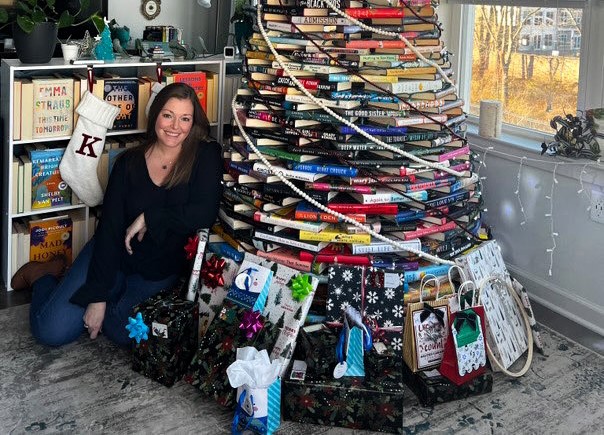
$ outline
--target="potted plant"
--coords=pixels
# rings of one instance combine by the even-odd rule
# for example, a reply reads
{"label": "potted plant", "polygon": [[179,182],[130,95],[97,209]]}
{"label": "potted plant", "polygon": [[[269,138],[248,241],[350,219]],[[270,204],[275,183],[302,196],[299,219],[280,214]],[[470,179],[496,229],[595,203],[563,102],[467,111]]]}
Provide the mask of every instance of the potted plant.
{"label": "potted plant", "polygon": [[92,20],[97,29],[104,29],[104,21],[96,12],[76,23],[74,18],[79,15],[82,10],[87,10],[89,6],[89,0],[78,0],[80,8],[74,15],[68,11],[59,12],[55,7],[55,0],[22,0],[16,2],[15,7],[0,7],[0,25],[4,26],[12,24],[14,42],[18,57],[24,63],[47,63],[52,57],[57,40],[57,32],[59,28],[74,26]]}

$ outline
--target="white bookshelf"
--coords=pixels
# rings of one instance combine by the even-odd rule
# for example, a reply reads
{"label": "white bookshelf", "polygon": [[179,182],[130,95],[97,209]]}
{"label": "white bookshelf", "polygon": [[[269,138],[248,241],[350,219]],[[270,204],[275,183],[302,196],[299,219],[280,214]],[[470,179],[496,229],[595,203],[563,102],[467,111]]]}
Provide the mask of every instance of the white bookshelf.
{"label": "white bookshelf", "polygon": [[[35,214],[42,217],[50,213],[83,213],[86,223],[90,215],[88,207],[83,204],[32,210],[32,212],[16,213],[11,208],[13,197],[16,193],[16,186],[13,186],[12,157],[24,145],[29,143],[54,142],[66,146],[70,136],[39,139],[14,141],[12,137],[14,119],[12,111],[13,103],[13,84],[15,78],[36,75],[48,75],[54,73],[69,73],[75,71],[86,72],[87,65],[76,65],[66,64],[62,59],[52,59],[48,64],[23,64],[17,59],[3,59],[1,65],[0,112],[2,117],[3,135],[3,161],[1,191],[2,203],[2,225],[0,234],[2,279],[8,291],[11,291],[10,280],[15,271],[11,267],[12,238],[11,237],[13,220]],[[172,68],[184,71],[206,70],[217,73],[219,78],[218,113],[218,122],[211,124],[211,134],[221,145],[223,138],[223,124],[231,120],[223,120],[224,94],[223,86],[225,74],[225,62],[242,62],[236,59],[225,59],[221,54],[188,61],[161,62],[162,69]],[[125,76],[139,76],[144,75],[155,77],[158,64],[154,62],[141,62],[138,57],[130,59],[122,59],[112,62],[91,65],[94,72],[112,72]],[[122,131],[108,131],[109,136],[143,133],[143,130],[124,130]],[[86,240],[91,236],[88,232],[88,226],[84,224]]]}

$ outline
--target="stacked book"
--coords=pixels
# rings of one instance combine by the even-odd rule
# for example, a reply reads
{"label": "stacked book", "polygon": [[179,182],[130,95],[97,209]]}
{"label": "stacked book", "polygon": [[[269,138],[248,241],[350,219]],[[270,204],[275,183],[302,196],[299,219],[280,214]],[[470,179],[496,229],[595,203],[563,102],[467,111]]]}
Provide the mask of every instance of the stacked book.
{"label": "stacked book", "polygon": [[[239,250],[258,250],[256,254],[301,270],[320,272],[323,265],[331,263],[362,265],[406,270],[405,281],[418,281],[424,272],[445,275],[449,266],[433,263],[378,238],[314,206],[276,176],[275,169],[314,200],[407,247],[449,260],[470,247],[479,228],[481,204],[479,180],[473,169],[474,159],[465,140],[463,105],[452,82],[449,55],[441,40],[441,32],[434,6],[427,0],[411,0],[394,7],[391,0],[374,0],[370,9],[361,1],[335,1],[339,8],[362,23],[404,36],[415,49],[409,47],[397,37],[380,35],[334,13],[324,2],[303,0],[262,0],[261,19],[270,41],[287,67],[307,91],[342,118],[336,119],[300,90],[280,65],[258,27],[249,40],[250,48],[245,55],[243,84],[236,96],[236,120],[274,169],[263,163],[247,143],[238,125],[225,152],[225,194],[216,231]],[[395,149],[385,149],[343,122],[343,118]],[[424,160],[419,162],[398,154],[398,149]]]}

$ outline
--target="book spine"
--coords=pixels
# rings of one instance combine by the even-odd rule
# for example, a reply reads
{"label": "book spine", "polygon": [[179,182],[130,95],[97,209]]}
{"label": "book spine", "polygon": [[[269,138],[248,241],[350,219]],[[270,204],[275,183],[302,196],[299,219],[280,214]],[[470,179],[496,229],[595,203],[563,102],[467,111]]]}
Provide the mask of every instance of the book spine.
{"label": "book spine", "polygon": [[329,204],[328,208],[343,214],[352,213],[361,213],[374,215],[378,214],[391,215],[396,215],[398,211],[398,206],[395,204]]}
{"label": "book spine", "polygon": [[[321,174],[291,170],[276,166],[273,165],[274,175],[280,174],[287,178],[292,179],[311,182],[316,180]],[[265,165],[260,163],[256,163],[252,166],[254,170],[267,175],[273,175],[273,172]]]}
{"label": "book spine", "polygon": [[281,226],[294,229],[307,231],[312,232],[320,232],[324,225],[319,225],[312,223],[305,222],[288,219],[283,218],[274,214],[267,214],[257,211],[253,215],[254,220],[259,222]]}
{"label": "book spine", "polygon": [[296,210],[294,216],[296,220],[301,220],[315,222],[322,222],[337,223],[340,221],[337,217],[330,214],[316,211],[304,210],[305,211],[300,210]]}
{"label": "book spine", "polygon": [[464,155],[469,154],[470,150],[469,146],[466,146],[462,147],[440,155],[438,161],[440,161],[451,160]]}
{"label": "book spine", "polygon": [[355,185],[335,185],[327,183],[313,182],[315,183],[305,183],[305,189],[312,190],[327,191],[348,192],[366,194],[375,194],[375,188],[369,186]]}
{"label": "book spine", "polygon": [[452,204],[459,201],[466,200],[469,198],[469,191],[461,191],[444,197],[424,202],[424,206],[438,207],[440,206]]}
{"label": "book spine", "polygon": [[448,119],[447,115],[439,114],[433,114],[429,116],[414,116],[398,118],[395,118],[395,125],[398,127],[419,125],[423,124],[436,123],[440,123],[444,122]]}
{"label": "book spine", "polygon": [[456,177],[448,177],[441,179],[435,180],[406,185],[407,190],[412,191],[429,189],[433,189],[439,187],[449,185],[455,182]]}
{"label": "book spine", "polygon": [[408,176],[386,176],[364,177],[356,177],[348,179],[350,185],[356,186],[363,185],[381,184],[383,183],[388,184],[392,184],[413,183],[416,179],[415,175],[410,175]]}
{"label": "book spine", "polygon": [[420,267],[415,271],[410,271],[407,273],[405,273],[405,282],[415,282],[419,281],[427,274],[431,274],[437,276],[442,276],[447,274],[450,267],[449,265],[433,265],[429,266]]}
{"label": "book spine", "polygon": [[363,244],[369,244],[371,241],[371,236],[368,234],[351,234],[328,231],[324,231],[317,233],[310,232],[301,230],[299,233],[300,240],[325,242],[340,243],[350,244],[354,243]]}
{"label": "book spine", "polygon": [[[256,253],[258,256],[300,271],[308,272],[312,272],[312,261],[306,261],[294,257],[289,255],[286,255],[278,251],[266,252],[259,249]],[[312,258],[312,254],[310,254]]]}
{"label": "book spine", "polygon": [[416,240],[402,241],[398,241],[403,247],[404,249],[395,247],[388,243],[373,244],[368,245],[352,244],[352,254],[354,255],[358,254],[379,253],[384,253],[401,252],[405,251],[409,249],[413,249],[419,251],[421,250],[421,244],[419,240],[415,239]]}
{"label": "book spine", "polygon": [[356,265],[362,265],[367,266],[371,265],[371,259],[367,256],[338,255],[336,254],[322,254],[320,253],[316,255],[307,252],[301,251],[299,254],[301,260],[312,261],[319,263],[337,264]]}
{"label": "book spine", "polygon": [[403,8],[388,7],[386,8],[377,8],[373,9],[363,8],[347,8],[343,11],[349,16],[353,18],[361,19],[374,18],[402,18],[405,16],[409,15],[409,11]]}
{"label": "book spine", "polygon": [[301,171],[305,172],[314,173],[324,174],[338,176],[344,176],[353,177],[357,175],[358,171],[356,168],[339,166],[333,165],[324,165],[301,163],[297,163],[292,166],[293,170]]}
{"label": "book spine", "polygon": [[[358,127],[363,131],[369,134],[374,135],[383,136],[397,134],[404,135],[407,131],[407,127],[395,127],[385,128],[375,127],[363,125],[359,125]],[[347,126],[337,126],[340,133],[345,135],[354,134],[358,134],[356,130],[351,127]]]}
{"label": "book spine", "polygon": [[401,203],[413,201],[422,201],[427,199],[427,191],[418,191],[416,192],[411,192],[403,196],[403,195],[395,193],[379,193],[370,195],[362,194],[351,194],[358,200],[363,204],[378,204],[397,203]]}
{"label": "book spine", "polygon": [[405,232],[404,235],[404,240],[424,237],[424,236],[441,232],[448,231],[455,229],[457,226],[455,222],[451,221],[446,223],[442,225],[435,225],[428,227],[421,228],[415,231]]}
{"label": "book spine", "polygon": [[316,252],[319,250],[319,246],[308,243],[305,243],[301,241],[294,239],[285,238],[266,233],[255,231],[254,235],[258,238],[275,242],[281,244],[285,246],[293,247],[307,250],[312,252]]}

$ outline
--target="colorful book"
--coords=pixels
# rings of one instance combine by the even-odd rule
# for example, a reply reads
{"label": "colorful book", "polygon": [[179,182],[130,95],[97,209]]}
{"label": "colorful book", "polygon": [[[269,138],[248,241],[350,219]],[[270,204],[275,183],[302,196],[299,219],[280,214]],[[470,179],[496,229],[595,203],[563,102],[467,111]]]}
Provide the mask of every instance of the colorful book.
{"label": "colorful book", "polygon": [[31,150],[29,155],[32,166],[31,186],[32,196],[32,203],[31,208],[36,209],[66,205],[71,204],[71,189],[61,177],[59,169],[59,165],[65,150],[64,148],[55,148],[53,149]]}
{"label": "colorful book", "polygon": [[113,130],[129,130],[138,128],[139,80],[136,78],[104,78],[103,95],[103,99],[113,105],[120,108],[120,111],[116,118],[112,127]]}
{"label": "colorful book", "polygon": [[174,82],[182,82],[187,84],[192,87],[195,91],[197,95],[199,101],[205,113],[207,113],[208,107],[207,101],[208,85],[206,72],[200,71],[196,71],[192,72],[177,72],[173,74],[173,78]]}
{"label": "colorful book", "polygon": [[65,256],[68,266],[72,261],[72,249],[73,223],[71,218],[67,215],[63,215],[29,221],[30,245],[30,261],[36,261],[45,262],[51,260],[56,256],[61,255]]}
{"label": "colorful book", "polygon": [[69,78],[60,79],[58,78],[32,78],[33,88],[33,138],[39,138],[65,136],[71,136],[73,129],[74,102],[73,89],[73,79]]}

